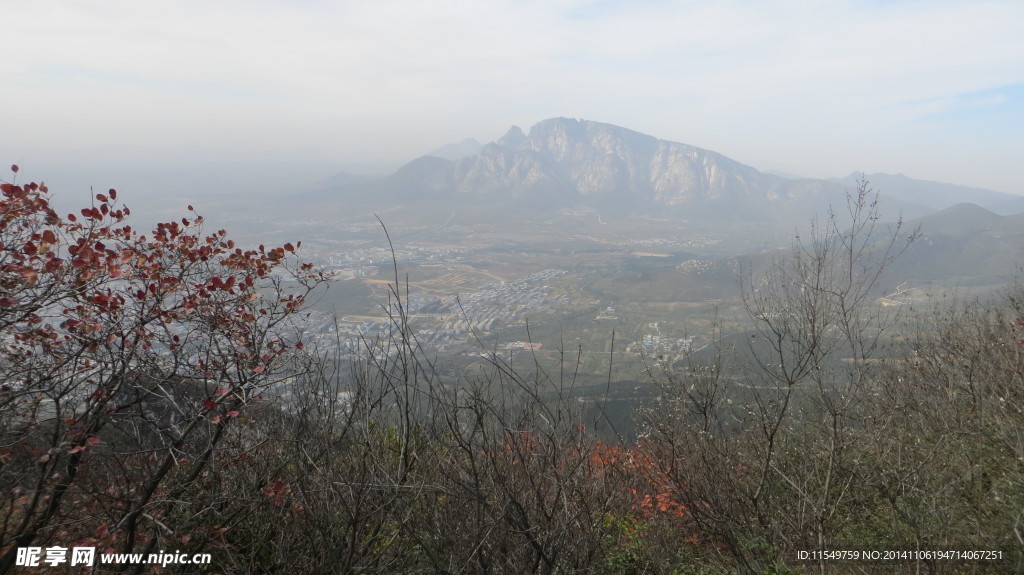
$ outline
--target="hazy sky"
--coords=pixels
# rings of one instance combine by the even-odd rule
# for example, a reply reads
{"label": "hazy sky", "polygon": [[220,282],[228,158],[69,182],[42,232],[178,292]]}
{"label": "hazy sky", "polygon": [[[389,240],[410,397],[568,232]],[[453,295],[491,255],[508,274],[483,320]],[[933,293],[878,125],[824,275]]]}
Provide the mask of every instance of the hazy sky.
{"label": "hazy sky", "polygon": [[817,177],[841,176],[853,171],[886,172],[1024,194],[1024,1],[807,1],[357,0],[172,0],[41,0],[5,3],[0,12],[4,47],[0,65],[0,161],[27,165],[36,180],[70,165],[92,164],[95,170],[120,166],[188,166],[226,161],[267,165],[306,162],[331,167],[395,167],[441,145],[470,137],[486,142],[500,137],[513,123],[524,128],[548,117],[565,116],[612,123],[662,138],[714,150],[762,170],[778,170]]}

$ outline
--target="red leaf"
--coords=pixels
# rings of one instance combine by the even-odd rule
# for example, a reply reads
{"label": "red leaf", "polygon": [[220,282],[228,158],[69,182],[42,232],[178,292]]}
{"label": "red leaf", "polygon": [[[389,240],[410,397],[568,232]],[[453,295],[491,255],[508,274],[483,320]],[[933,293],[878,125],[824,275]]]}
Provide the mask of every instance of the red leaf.
{"label": "red leaf", "polygon": [[56,257],[52,257],[48,259],[43,269],[44,273],[54,273],[59,270],[64,263],[62,259]]}
{"label": "red leaf", "polygon": [[19,169],[19,168],[16,164],[11,166],[11,171],[14,173],[18,173]]}
{"label": "red leaf", "polygon": [[257,374],[261,373],[265,371],[265,366],[263,365],[258,365],[253,371],[253,373],[257,373]]}
{"label": "red leaf", "polygon": [[203,405],[204,409],[209,410],[207,411],[217,409],[218,405],[217,402],[216,402],[212,400],[208,399],[203,402]]}

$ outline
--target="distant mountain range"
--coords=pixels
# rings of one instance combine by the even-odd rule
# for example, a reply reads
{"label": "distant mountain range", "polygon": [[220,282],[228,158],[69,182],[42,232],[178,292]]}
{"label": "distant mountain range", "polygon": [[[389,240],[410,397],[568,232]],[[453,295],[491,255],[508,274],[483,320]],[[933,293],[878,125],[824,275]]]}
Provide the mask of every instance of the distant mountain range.
{"label": "distant mountain range", "polygon": [[768,174],[709,150],[662,140],[610,124],[556,117],[538,123],[525,132],[514,126],[499,140],[481,145],[472,139],[437,149],[435,153],[413,160],[390,175],[368,179],[342,174],[316,191],[281,198],[265,222],[303,221],[309,233],[329,236],[340,222],[358,230],[360,225],[377,227],[377,215],[402,242],[439,238],[454,245],[489,246],[524,254],[546,249],[561,253],[630,253],[630,245],[659,245],[658,250],[685,258],[751,257],[749,261],[765,263],[774,249],[789,244],[795,230],[806,230],[813,217],[823,217],[832,206],[842,215],[848,193],[855,191],[861,178],[879,192],[881,219],[890,222],[902,217],[907,229],[920,225],[923,236],[900,261],[895,277],[913,287],[948,286],[980,287],[1000,285],[1018,274],[1024,261],[1024,197],[977,188],[911,179],[902,175],[872,174],[825,180]]}
{"label": "distant mountain range", "polygon": [[[514,126],[499,140],[482,145],[471,139],[443,147],[400,168],[397,172],[381,179],[328,186],[302,201],[317,213],[324,213],[327,204],[340,203],[351,209],[380,210],[400,205],[427,203],[441,210],[463,206],[519,207],[540,215],[568,207],[585,207],[609,217],[639,215],[679,216],[724,222],[757,219],[782,225],[805,222],[814,214],[822,214],[829,205],[842,205],[846,191],[856,189],[856,175],[836,180],[796,179],[764,173],[717,153],[686,144],[667,141],[609,124],[565,118],[554,118],[539,122],[526,133]],[[900,176],[874,174],[866,177],[883,198],[883,217],[895,219],[896,213],[913,219],[962,202],[973,202],[999,214],[1024,212],[1024,198],[976,188],[916,180]]]}
{"label": "distant mountain range", "polygon": [[[891,301],[909,301],[928,302],[930,296],[957,294],[961,297],[981,296],[1021,280],[1024,275],[1024,213],[1013,215],[999,215],[972,203],[962,203],[923,217],[903,221],[902,235],[918,228],[920,235],[884,274],[879,287],[888,294],[903,291],[905,296]],[[727,293],[735,287],[735,261],[742,267],[748,266],[756,276],[765,272],[771,266],[776,265],[776,258],[787,251],[761,250],[734,258],[721,258],[701,274],[702,282],[687,278],[682,288],[691,292],[699,290],[707,298],[713,298],[715,293]],[[881,224],[878,249],[885,249],[887,240],[886,234],[893,229],[892,224]]]}
{"label": "distant mountain range", "polygon": [[998,214],[1007,215],[1024,213],[1024,197],[985,189],[923,180],[913,179],[901,174],[892,175],[877,173],[868,175],[855,172],[845,177],[830,180],[850,187],[855,186],[859,178],[864,178],[871,182],[872,187],[880,190],[883,197],[887,199],[894,199],[911,204],[917,204],[935,210],[941,210],[962,203],[972,203]]}
{"label": "distant mountain range", "polygon": [[919,282],[970,287],[1007,283],[1020,278],[1024,263],[1024,213],[1013,215],[1000,215],[972,203],[962,203],[917,220],[907,222],[910,227],[920,227],[922,235],[899,261],[902,274]]}

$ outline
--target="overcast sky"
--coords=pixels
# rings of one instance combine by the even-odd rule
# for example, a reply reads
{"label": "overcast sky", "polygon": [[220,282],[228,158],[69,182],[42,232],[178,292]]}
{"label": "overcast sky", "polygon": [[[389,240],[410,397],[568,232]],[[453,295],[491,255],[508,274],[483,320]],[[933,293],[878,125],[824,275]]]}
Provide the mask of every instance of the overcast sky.
{"label": "overcast sky", "polygon": [[470,137],[486,142],[499,138],[513,123],[527,129],[542,118],[565,116],[611,123],[665,139],[715,150],[753,167],[819,177],[843,176],[853,171],[901,173],[916,177],[1024,194],[1024,1],[799,1],[365,0],[172,0],[41,0],[5,3],[0,10],[4,49],[0,69],[0,161],[21,163],[36,180],[70,166],[91,163],[94,168],[239,163],[318,163],[326,169],[390,169],[444,144]]}

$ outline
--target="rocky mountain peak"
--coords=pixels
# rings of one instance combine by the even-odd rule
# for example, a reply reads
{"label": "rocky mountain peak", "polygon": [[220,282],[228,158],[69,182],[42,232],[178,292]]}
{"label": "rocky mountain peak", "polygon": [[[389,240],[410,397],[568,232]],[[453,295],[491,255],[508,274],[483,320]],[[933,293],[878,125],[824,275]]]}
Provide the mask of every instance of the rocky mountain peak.
{"label": "rocky mountain peak", "polygon": [[716,153],[685,144],[667,141],[610,124],[567,118],[553,118],[537,123],[526,133],[515,125],[498,140],[482,146],[477,153],[452,161],[424,158],[407,166],[377,188],[394,190],[399,195],[411,194],[462,201],[470,200],[519,202],[540,208],[571,205],[592,207],[611,213],[660,213],[667,209],[696,216],[739,218],[763,217],[770,211],[784,211],[793,200],[820,198],[824,192],[842,194],[840,185],[811,180],[794,181],[763,173]]}
{"label": "rocky mountain peak", "polygon": [[[697,201],[701,202],[756,197],[770,201],[779,199],[784,193],[778,187],[780,178],[763,174],[718,154],[683,144],[659,140],[651,136],[609,124],[566,118],[553,118],[536,123],[525,136],[516,126],[494,144],[503,151],[508,171],[502,179],[514,188],[515,174],[530,174],[533,181],[560,182],[574,195],[631,202],[649,202],[671,206]],[[467,169],[466,173],[494,172],[496,150],[490,150],[473,159],[485,163],[484,169]],[[459,186],[465,192],[477,187],[493,190],[496,186],[486,185],[474,176],[473,186]],[[763,189],[750,190],[752,184]]]}
{"label": "rocky mountain peak", "polygon": [[526,138],[526,136],[518,126],[513,125],[509,130],[502,138],[498,139],[496,143],[500,146],[505,148],[515,150]]}

